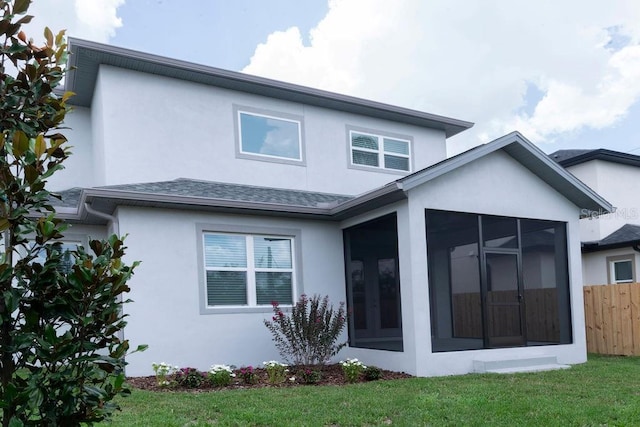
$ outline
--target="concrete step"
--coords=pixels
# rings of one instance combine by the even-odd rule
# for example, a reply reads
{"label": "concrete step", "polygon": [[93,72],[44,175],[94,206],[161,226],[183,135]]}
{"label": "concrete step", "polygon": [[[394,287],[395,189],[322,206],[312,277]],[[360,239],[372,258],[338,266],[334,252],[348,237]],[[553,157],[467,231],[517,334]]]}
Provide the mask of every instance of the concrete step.
{"label": "concrete step", "polygon": [[566,369],[571,367],[568,365],[558,364],[556,356],[540,356],[536,357],[506,359],[484,358],[473,360],[474,372],[481,373],[508,373],[531,372],[535,372],[559,369]]}

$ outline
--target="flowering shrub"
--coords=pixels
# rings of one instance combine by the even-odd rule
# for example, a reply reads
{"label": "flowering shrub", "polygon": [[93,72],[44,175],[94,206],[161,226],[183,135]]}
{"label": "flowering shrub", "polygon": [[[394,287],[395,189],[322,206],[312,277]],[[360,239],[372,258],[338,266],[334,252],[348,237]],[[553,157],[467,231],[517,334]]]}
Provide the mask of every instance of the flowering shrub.
{"label": "flowering shrub", "polygon": [[303,294],[298,301],[291,309],[291,314],[285,314],[280,308],[277,302],[272,303],[274,314],[271,321],[264,319],[264,324],[271,332],[278,351],[284,360],[294,364],[305,365],[325,364],[330,358],[334,356],[345,346],[346,342],[337,344],[337,341],[346,324],[346,316],[344,303],[340,303],[338,310],[334,310],[333,306],[329,304],[327,295],[321,299],[316,295],[310,298]]}
{"label": "flowering shrub", "polygon": [[212,385],[219,387],[224,387],[230,385],[232,378],[236,376],[233,372],[230,366],[224,365],[212,365],[208,373],[208,378]]}
{"label": "flowering shrub", "polygon": [[152,363],[152,368],[153,368],[158,386],[165,387],[169,386],[171,383],[169,377],[173,375],[179,368],[176,366],[172,366],[163,362],[159,363]]}
{"label": "flowering shrub", "polygon": [[268,380],[269,384],[278,384],[284,382],[286,378],[289,371],[287,368],[287,365],[276,361],[263,362],[263,363],[267,372]]}
{"label": "flowering shrub", "polygon": [[205,374],[201,372],[194,368],[187,367],[179,369],[175,374],[175,378],[176,382],[179,386],[190,388],[198,388],[205,382],[206,378]]}
{"label": "flowering shrub", "polygon": [[313,369],[309,367],[305,367],[298,372],[298,376],[302,379],[300,380],[305,384],[316,384],[321,380],[322,376],[320,371]]}
{"label": "flowering shrub", "polygon": [[238,372],[241,379],[242,379],[243,383],[250,385],[251,384],[255,384],[257,381],[257,377],[254,369],[251,365],[246,367],[241,367]]}
{"label": "flowering shrub", "polygon": [[373,381],[378,380],[382,377],[382,373],[381,369],[375,366],[369,366],[364,369],[364,376],[365,380],[369,381]]}
{"label": "flowering shrub", "polygon": [[360,376],[367,367],[355,358],[353,359],[348,359],[345,361],[341,361],[340,363],[342,367],[343,373],[347,382],[352,383],[359,381]]}

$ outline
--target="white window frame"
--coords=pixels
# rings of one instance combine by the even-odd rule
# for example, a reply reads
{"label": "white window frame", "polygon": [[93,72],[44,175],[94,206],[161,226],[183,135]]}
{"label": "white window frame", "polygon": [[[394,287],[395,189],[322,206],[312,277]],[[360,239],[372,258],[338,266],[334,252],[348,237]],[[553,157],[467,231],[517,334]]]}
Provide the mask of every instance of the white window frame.
{"label": "white window frame", "polygon": [[[81,246],[88,249],[88,243],[89,239],[88,236],[84,235],[69,234],[58,240],[52,240],[46,243],[53,245],[54,244],[61,244],[64,248],[64,246],[68,246],[62,251],[63,256],[65,252],[77,250]],[[34,261],[40,262],[44,262],[46,254],[44,250],[34,258]],[[20,249],[18,253],[20,257],[24,256],[25,254],[24,250]],[[35,245],[34,241],[30,239],[30,245]]]}
{"label": "white window frame", "polygon": [[[636,279],[635,268],[635,259],[633,255],[626,256],[622,255],[624,256],[607,257],[609,277],[609,283],[613,284],[634,283]],[[616,276],[615,266],[620,263],[629,263],[631,267],[631,271],[632,275],[631,279],[626,279],[618,280]]]}
{"label": "white window frame", "polygon": [[[304,129],[303,117],[290,114],[275,112],[254,108],[238,106],[234,106],[236,138],[236,156],[242,158],[297,165],[305,166],[305,149],[303,136],[304,134]],[[297,124],[298,154],[298,158],[258,153],[250,151],[245,151],[243,143],[241,115],[245,115],[293,123]]]}
{"label": "white window frame", "polygon": [[[224,224],[196,224],[200,291],[200,314],[245,313],[251,312],[262,313],[272,313],[272,304],[257,305],[255,272],[291,272],[292,282],[291,287],[292,303],[296,301],[298,295],[304,293],[302,282],[301,245],[302,233],[300,229],[251,226],[240,226]],[[240,235],[248,239],[246,249],[247,267],[230,268],[226,271],[247,271],[247,305],[208,305],[206,270],[225,271],[224,268],[213,267],[207,268],[205,260],[205,249],[204,238],[206,234],[223,235]],[[253,237],[267,237],[290,240],[291,249],[291,268],[287,269],[273,268],[255,268],[253,256]],[[289,308],[292,304],[280,304],[280,307]]]}
{"label": "white window frame", "polygon": [[[348,133],[349,143],[349,148],[350,164],[352,167],[369,169],[404,174],[412,173],[412,139],[402,136],[396,136],[388,134],[355,129],[349,129]],[[361,147],[353,147],[353,133],[376,138],[378,142],[378,150]],[[378,166],[367,165],[354,162],[354,150],[369,153],[377,154],[378,158]],[[408,170],[390,168],[386,168],[384,154],[396,157],[407,158]],[[384,146],[385,139],[403,142],[407,143],[408,154],[403,154],[389,151],[385,151]]]}

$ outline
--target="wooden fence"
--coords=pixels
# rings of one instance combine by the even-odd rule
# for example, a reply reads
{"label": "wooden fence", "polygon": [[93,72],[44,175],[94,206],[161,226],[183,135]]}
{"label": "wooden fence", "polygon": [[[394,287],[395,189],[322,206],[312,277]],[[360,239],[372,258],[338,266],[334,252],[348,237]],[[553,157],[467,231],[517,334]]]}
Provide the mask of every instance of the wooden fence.
{"label": "wooden fence", "polygon": [[[525,316],[527,328],[527,337],[528,341],[551,342],[559,342],[560,338],[557,289],[553,288],[545,289],[528,289],[524,291],[525,309]],[[521,326],[520,309],[517,305],[517,291],[494,291],[488,293],[487,319],[491,336],[497,337],[519,335]],[[476,338],[483,338],[483,333],[482,327],[483,323],[480,293],[460,293],[453,295],[453,321],[455,337]],[[500,303],[502,302],[516,302],[516,305],[493,305],[490,303]]]}
{"label": "wooden fence", "polygon": [[588,352],[613,355],[633,355],[640,356],[640,282],[631,284],[597,285],[584,287],[585,321]]}

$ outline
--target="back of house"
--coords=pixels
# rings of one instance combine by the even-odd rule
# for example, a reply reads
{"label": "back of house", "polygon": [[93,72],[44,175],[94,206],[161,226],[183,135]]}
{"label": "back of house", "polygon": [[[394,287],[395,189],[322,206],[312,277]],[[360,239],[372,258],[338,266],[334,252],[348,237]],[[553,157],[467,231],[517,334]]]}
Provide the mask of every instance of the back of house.
{"label": "back of house", "polygon": [[350,313],[343,339],[350,343],[338,357],[356,357],[369,364],[419,375],[446,375],[494,369],[525,369],[528,365],[555,366],[586,361],[580,254],[579,217],[612,210],[610,204],[516,132],[451,158],[446,158],[446,139],[472,127],[470,122],[71,38],[71,66],[65,89],[74,91],[75,111],[68,116],[68,136],[74,152],[65,170],[50,183],[64,197],[57,212],[73,224],[64,243],[85,244],[88,237],[99,238],[114,232],[127,235],[128,260],[143,260],[133,279],[125,338],[136,344],[149,344],[149,350],[129,357],[128,375],[150,375],[152,361],[206,369],[213,364],[254,365],[280,358],[262,321],[271,318],[273,300],[286,310],[303,294],[327,295],[335,305],[344,300]]}

